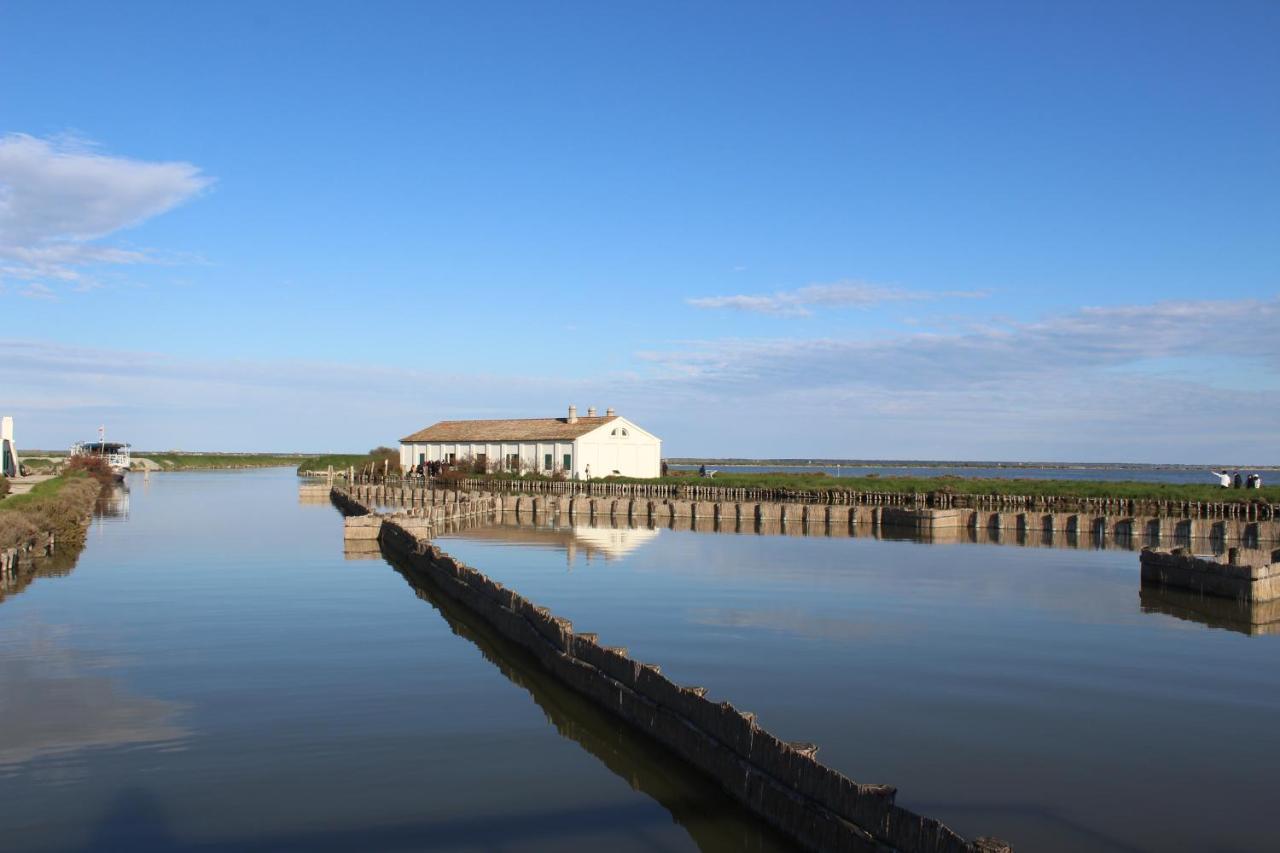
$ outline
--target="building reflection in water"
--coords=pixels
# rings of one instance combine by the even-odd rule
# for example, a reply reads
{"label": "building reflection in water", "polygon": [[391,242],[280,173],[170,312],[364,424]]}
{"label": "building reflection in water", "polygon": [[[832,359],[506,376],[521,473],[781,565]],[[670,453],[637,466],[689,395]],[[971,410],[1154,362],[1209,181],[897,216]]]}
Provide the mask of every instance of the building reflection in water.
{"label": "building reflection in water", "polygon": [[653,541],[660,535],[660,530],[654,527],[618,526],[603,524],[567,523],[562,519],[545,520],[519,519],[513,514],[504,514],[501,520],[478,520],[450,525],[443,532],[443,538],[456,537],[488,543],[564,551],[567,565],[572,568],[579,558],[588,563],[594,560],[611,560],[623,557]]}

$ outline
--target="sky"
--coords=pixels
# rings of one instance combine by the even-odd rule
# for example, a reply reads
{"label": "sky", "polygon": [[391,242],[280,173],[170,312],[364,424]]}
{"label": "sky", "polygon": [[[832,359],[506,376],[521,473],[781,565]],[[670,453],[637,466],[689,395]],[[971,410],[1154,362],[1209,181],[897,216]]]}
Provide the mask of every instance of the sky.
{"label": "sky", "polygon": [[19,447],[59,448],[97,432],[152,450],[367,450],[442,419],[562,416],[568,405],[612,407],[662,438],[666,455],[1280,464],[1280,3],[955,3],[88,3],[0,2],[0,413],[16,417]]}

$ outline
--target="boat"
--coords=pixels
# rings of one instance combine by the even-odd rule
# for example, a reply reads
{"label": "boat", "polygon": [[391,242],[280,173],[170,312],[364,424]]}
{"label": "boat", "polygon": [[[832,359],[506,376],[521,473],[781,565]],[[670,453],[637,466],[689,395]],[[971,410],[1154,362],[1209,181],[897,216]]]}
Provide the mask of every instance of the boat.
{"label": "boat", "polygon": [[123,482],[131,464],[130,451],[131,444],[115,442],[106,442],[105,437],[105,428],[99,427],[99,440],[92,442],[78,442],[73,445],[70,451],[70,456],[95,456],[104,459],[111,470],[116,480]]}

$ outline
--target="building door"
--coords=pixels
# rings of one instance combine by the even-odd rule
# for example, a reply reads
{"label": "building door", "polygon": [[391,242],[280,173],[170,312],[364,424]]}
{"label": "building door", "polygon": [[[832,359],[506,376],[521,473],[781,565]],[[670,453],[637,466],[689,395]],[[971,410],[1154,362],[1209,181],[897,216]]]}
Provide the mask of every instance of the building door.
{"label": "building door", "polygon": [[544,457],[544,469],[549,472],[553,469],[553,454],[547,453]]}

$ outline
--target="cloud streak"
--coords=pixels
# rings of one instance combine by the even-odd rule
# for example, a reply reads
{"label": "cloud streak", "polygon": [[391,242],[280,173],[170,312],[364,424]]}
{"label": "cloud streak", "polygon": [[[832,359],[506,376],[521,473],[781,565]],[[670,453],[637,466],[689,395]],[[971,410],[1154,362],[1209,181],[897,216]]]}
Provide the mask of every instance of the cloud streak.
{"label": "cloud streak", "polygon": [[50,292],[49,282],[91,287],[95,283],[87,271],[94,267],[155,262],[155,253],[108,246],[95,242],[168,211],[201,193],[213,182],[194,165],[183,162],[149,162],[102,154],[80,140],[42,139],[23,134],[0,135],[0,281],[39,282],[44,288],[24,288],[17,291],[26,295]]}
{"label": "cloud streak", "polygon": [[918,291],[854,281],[842,281],[833,283],[815,284],[765,295],[728,295],[688,298],[685,303],[700,309],[726,309],[788,317],[811,316],[817,307],[846,308],[868,308],[885,303],[896,302],[927,301],[942,299],[967,299],[984,298],[990,294],[984,291]]}
{"label": "cloud streak", "polygon": [[513,417],[559,414],[566,403],[612,405],[663,437],[668,455],[768,456],[846,456],[891,458],[1280,463],[1273,436],[1280,417],[1280,299],[1179,302],[1083,309],[1030,322],[1009,322],[949,333],[918,333],[868,340],[786,338],[686,341],[637,355],[625,371],[572,380],[558,378],[554,361],[533,370],[485,374],[334,362],[185,360],[154,353],[83,349],[39,341],[0,341],[0,384],[29,448],[38,442],[61,447],[106,422],[114,433],[150,449],[363,450],[444,418]]}

